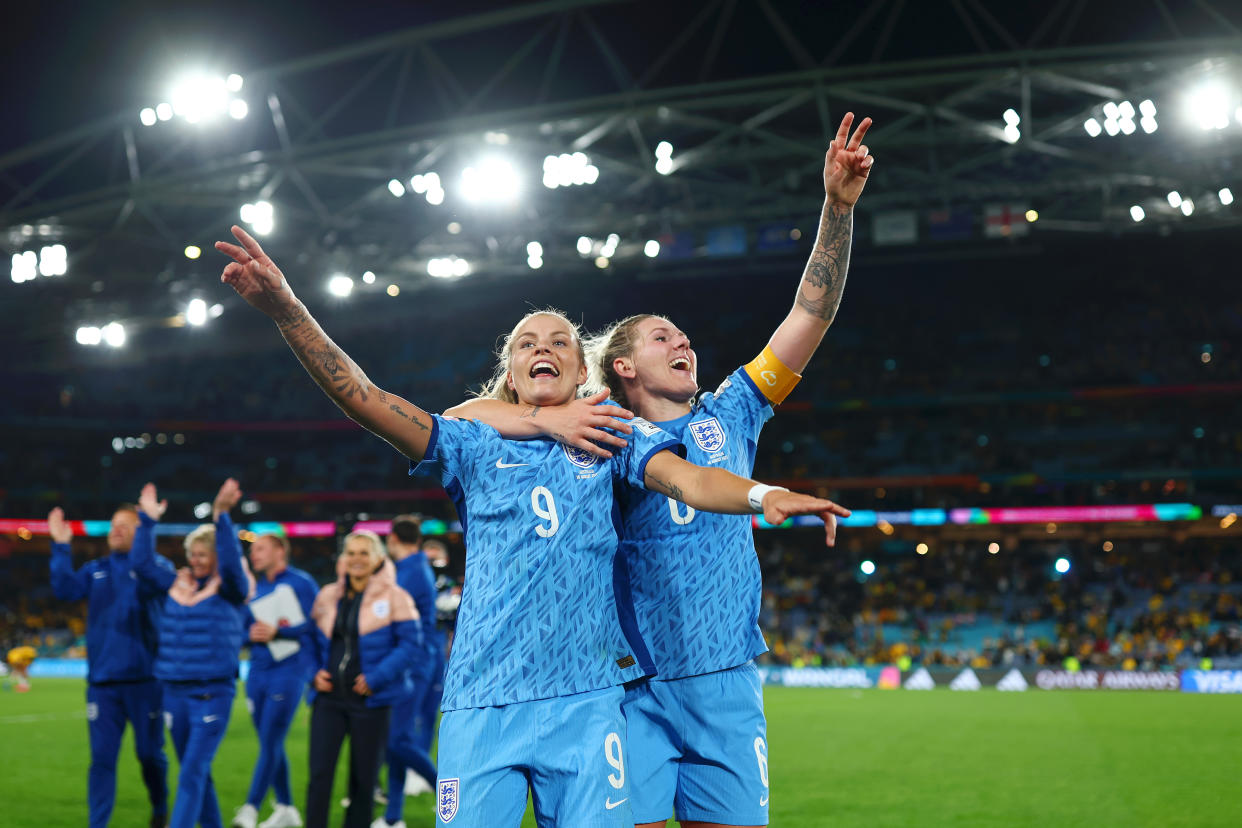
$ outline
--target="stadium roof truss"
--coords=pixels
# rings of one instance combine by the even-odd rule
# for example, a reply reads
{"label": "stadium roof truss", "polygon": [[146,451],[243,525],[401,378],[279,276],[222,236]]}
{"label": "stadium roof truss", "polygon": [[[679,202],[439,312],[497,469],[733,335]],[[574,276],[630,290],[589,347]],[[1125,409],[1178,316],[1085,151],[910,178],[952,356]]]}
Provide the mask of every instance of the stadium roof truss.
{"label": "stadium roof truss", "polygon": [[[452,253],[472,259],[476,269],[525,271],[525,244],[540,239],[549,262],[578,260],[574,239],[619,234],[624,251],[660,234],[732,224],[809,220],[818,212],[824,151],[844,111],[871,115],[877,124],[867,138],[879,161],[864,206],[867,211],[969,207],[995,202],[1038,208],[1042,229],[1066,232],[1140,232],[1188,225],[1186,217],[1164,203],[1166,192],[1215,193],[1242,167],[1242,121],[1220,130],[1186,126],[1182,114],[1184,92],[1200,83],[1239,80],[1242,25],[1206,0],[1117,4],[1123,15],[1145,5],[1160,24],[1152,39],[1083,44],[1101,4],[1072,0],[1051,1],[1026,21],[1002,20],[980,0],[921,3],[881,0],[857,4],[830,37],[816,37],[800,20],[799,4],[760,0],[711,0],[677,9],[649,0],[551,0],[413,28],[245,74],[249,118],[213,125],[139,124],[137,108],[0,156],[0,236],[11,254],[52,237],[69,244],[75,265],[107,268],[106,253],[120,245],[138,257],[124,266],[135,286],[148,282],[145,273],[183,266],[182,248],[219,238],[244,202],[271,201],[278,217],[272,247],[330,267],[386,269],[394,279],[424,280],[427,258]],[[461,168],[488,153],[505,155],[525,179],[525,194],[509,209],[471,207],[454,198]],[[1083,128],[1107,101],[1156,105],[1159,130],[1093,138]],[[539,182],[545,155],[584,152],[599,171],[595,185],[546,190]],[[918,60],[885,60],[897,41],[934,25],[934,42]],[[414,175],[433,171],[445,181],[449,201],[434,206],[405,186]],[[1238,224],[1242,211],[1200,201],[1195,226]],[[656,172],[654,149],[663,140],[673,145],[670,174]],[[1130,219],[1133,204],[1145,204],[1151,221],[1139,225]],[[1018,115],[1016,141],[1006,134],[1008,108]],[[393,179],[404,184],[402,199],[388,189]]]}

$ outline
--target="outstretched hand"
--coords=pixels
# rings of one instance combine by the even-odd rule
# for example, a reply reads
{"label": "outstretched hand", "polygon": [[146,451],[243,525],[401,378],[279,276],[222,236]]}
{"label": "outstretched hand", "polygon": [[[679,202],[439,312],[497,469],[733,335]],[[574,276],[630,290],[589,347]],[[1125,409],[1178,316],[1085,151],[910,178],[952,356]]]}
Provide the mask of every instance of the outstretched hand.
{"label": "outstretched hand", "polygon": [[241,246],[221,241],[215,243],[215,249],[234,259],[223,269],[221,281],[229,285],[249,304],[268,315],[273,317],[295,305],[297,300],[280,270],[255,239],[236,224],[230,230]]}
{"label": "outstretched hand", "polygon": [[213,520],[221,514],[229,512],[240,501],[242,494],[238,481],[233,478],[228,478],[222,485],[213,502]]}
{"label": "outstretched hand", "polygon": [[72,539],[73,533],[71,528],[65,520],[62,507],[55,507],[49,514],[47,518],[49,534],[53,542],[59,544],[68,544]]}
{"label": "outstretched hand", "polygon": [[835,546],[836,530],[836,517],[850,517],[851,511],[829,500],[799,493],[781,490],[772,490],[763,497],[764,517],[769,524],[778,525],[793,515],[818,515],[824,520],[826,533],[826,544],[830,547]]}
{"label": "outstretched hand", "polygon": [[612,453],[604,446],[624,448],[628,441],[603,429],[611,429],[624,434],[631,434],[632,428],[624,421],[633,418],[634,413],[617,405],[601,405],[609,396],[607,389],[586,397],[577,399],[563,405],[536,408],[532,417],[542,421],[539,426],[544,433],[561,443],[578,448],[605,459],[612,457]]}
{"label": "outstretched hand", "polygon": [[155,484],[149,482],[142,488],[138,501],[139,509],[153,520],[159,520],[165,512],[168,505],[167,500],[159,500]]}
{"label": "outstretched hand", "polygon": [[824,174],[825,191],[829,201],[843,205],[853,207],[862,193],[874,161],[867,146],[861,143],[872,122],[868,116],[861,121],[851,137],[849,133],[854,117],[851,111],[845,115],[825,157]]}

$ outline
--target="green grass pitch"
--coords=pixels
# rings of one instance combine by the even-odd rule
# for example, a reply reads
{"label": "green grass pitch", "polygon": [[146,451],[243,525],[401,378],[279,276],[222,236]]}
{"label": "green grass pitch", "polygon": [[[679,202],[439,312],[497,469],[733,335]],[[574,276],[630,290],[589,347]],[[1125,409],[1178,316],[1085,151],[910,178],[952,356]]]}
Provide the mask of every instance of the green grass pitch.
{"label": "green grass pitch", "polygon": [[[765,691],[769,725],[772,826],[1235,826],[1239,824],[1239,773],[1242,769],[1242,697],[1172,693],[1043,691],[1010,694],[987,690],[972,693],[774,688]],[[0,824],[17,828],[75,828],[84,824],[88,758],[83,681],[42,679],[29,694],[0,693]],[[242,802],[258,747],[240,695],[213,775],[226,817]],[[121,754],[115,826],[145,826],[147,808],[128,734]],[[308,712],[303,708],[288,739],[296,800],[305,797]],[[406,798],[405,819],[409,828],[434,827],[433,797]],[[337,774],[338,801],[347,773],[343,763]]]}

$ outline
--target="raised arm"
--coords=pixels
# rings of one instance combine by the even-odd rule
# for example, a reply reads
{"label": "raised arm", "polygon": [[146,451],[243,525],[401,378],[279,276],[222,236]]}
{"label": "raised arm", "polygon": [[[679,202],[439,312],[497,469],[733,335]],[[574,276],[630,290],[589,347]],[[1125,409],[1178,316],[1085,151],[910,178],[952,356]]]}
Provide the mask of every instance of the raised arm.
{"label": "raised arm", "polygon": [[507,439],[522,440],[547,436],[561,443],[579,448],[605,459],[613,455],[605,446],[625,448],[626,440],[603,429],[611,429],[628,435],[633,429],[623,421],[634,417],[633,413],[616,405],[602,405],[610,393],[606,390],[557,406],[539,406],[514,404],[495,399],[475,398],[447,410],[445,414],[479,422],[492,427]]}
{"label": "raised arm", "polygon": [[250,580],[242,564],[242,552],[236,529],[231,520],[229,512],[240,500],[242,493],[236,480],[230,477],[222,485],[213,502],[213,517],[216,527],[215,539],[218,571],[222,581],[221,594],[233,604],[244,604],[251,590]]}
{"label": "raised arm", "polygon": [[53,592],[60,600],[75,601],[88,597],[91,574],[87,565],[75,571],[72,562],[70,543],[72,536],[72,530],[64,519],[64,513],[60,507],[56,507],[48,514],[48,527],[52,542],[50,566],[50,579]]}
{"label": "raised arm", "polygon": [[364,373],[327,335],[293,293],[281,271],[253,238],[237,225],[231,231],[242,246],[218,241],[214,247],[234,259],[224,269],[221,278],[251,305],[268,315],[276,324],[287,343],[313,379],[346,415],[414,460],[421,460],[428,445],[432,422],[430,415],[411,403],[374,385]]}
{"label": "raised arm", "polygon": [[176,580],[176,572],[162,565],[155,552],[155,526],[167,508],[167,500],[159,501],[154,483],[147,483],[142,490],[138,501],[139,511],[139,525],[135,531],[133,543],[130,553],[130,565],[141,583],[153,591],[166,592]]}
{"label": "raised arm", "polygon": [[762,513],[769,523],[778,524],[795,515],[819,515],[825,522],[827,545],[835,545],[836,516],[848,517],[852,512],[831,501],[774,487],[768,487],[718,467],[699,467],[666,450],[658,453],[648,461],[645,471],[644,482],[648,489],[663,493],[698,510],[727,514],[743,514]]}
{"label": "raised arm", "polygon": [[847,112],[826,155],[823,175],[826,195],[814,247],[798,286],[793,307],[770,339],[768,346],[774,357],[795,374],[800,374],[806,367],[833,321],[842,298],[848,269],[853,227],[853,210],[867,180],[873,160],[862,140],[871,124],[871,118],[863,118],[851,138],[849,132],[854,115]]}

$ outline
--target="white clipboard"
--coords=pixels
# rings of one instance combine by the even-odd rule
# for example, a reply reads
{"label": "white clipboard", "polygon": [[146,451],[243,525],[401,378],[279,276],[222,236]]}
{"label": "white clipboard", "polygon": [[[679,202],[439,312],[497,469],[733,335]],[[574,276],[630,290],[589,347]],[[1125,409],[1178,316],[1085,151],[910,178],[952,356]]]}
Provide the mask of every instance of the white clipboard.
{"label": "white clipboard", "polygon": [[[303,623],[306,619],[293,588],[285,584],[278,584],[271,593],[251,601],[249,607],[256,620],[280,628],[282,620],[289,626],[295,626]],[[274,638],[266,644],[274,661],[282,661],[300,651],[301,647],[299,641],[282,638]]]}

